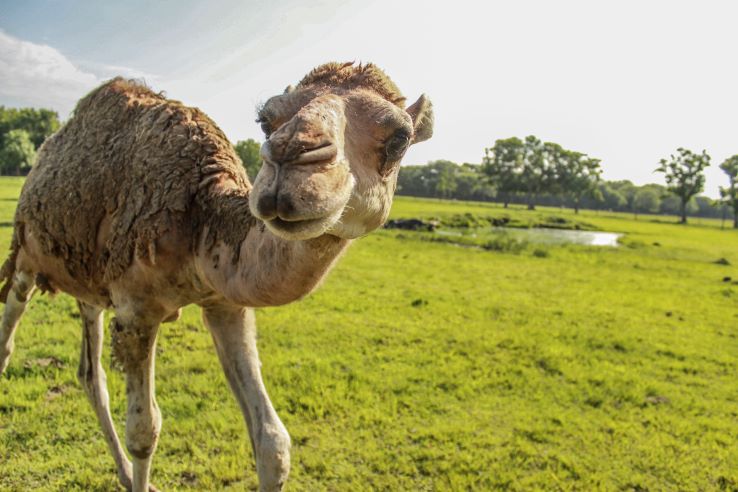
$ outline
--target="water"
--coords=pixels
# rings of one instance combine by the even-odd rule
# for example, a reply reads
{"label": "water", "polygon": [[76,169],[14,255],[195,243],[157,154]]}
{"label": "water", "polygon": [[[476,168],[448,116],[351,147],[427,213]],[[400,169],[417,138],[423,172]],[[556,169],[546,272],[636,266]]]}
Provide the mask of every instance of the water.
{"label": "water", "polygon": [[619,233],[592,231],[569,230],[561,229],[537,228],[524,229],[500,227],[493,229],[497,231],[503,231],[511,236],[531,242],[535,243],[554,244],[576,244],[594,246],[603,246],[618,247],[618,239],[623,235]]}

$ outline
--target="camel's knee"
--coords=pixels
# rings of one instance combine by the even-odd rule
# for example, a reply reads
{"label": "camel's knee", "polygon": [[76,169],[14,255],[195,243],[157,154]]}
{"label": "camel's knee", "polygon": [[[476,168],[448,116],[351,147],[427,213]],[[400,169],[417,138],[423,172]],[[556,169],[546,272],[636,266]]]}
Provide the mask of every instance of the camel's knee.
{"label": "camel's knee", "polygon": [[161,415],[159,409],[154,405],[147,409],[137,406],[133,408],[129,408],[128,417],[126,425],[126,446],[130,454],[134,457],[140,459],[148,459],[155,451],[161,429]]}
{"label": "camel's knee", "polygon": [[256,459],[260,485],[260,490],[268,491],[281,490],[284,483],[288,476],[290,468],[290,450],[291,444],[289,435],[283,426],[270,429],[264,429],[258,444],[257,455]]}
{"label": "camel's knee", "polygon": [[126,372],[139,368],[151,355],[151,350],[156,334],[155,328],[143,327],[131,323],[129,324],[120,323],[116,317],[111,320],[111,330],[112,354],[113,360],[121,366]]}

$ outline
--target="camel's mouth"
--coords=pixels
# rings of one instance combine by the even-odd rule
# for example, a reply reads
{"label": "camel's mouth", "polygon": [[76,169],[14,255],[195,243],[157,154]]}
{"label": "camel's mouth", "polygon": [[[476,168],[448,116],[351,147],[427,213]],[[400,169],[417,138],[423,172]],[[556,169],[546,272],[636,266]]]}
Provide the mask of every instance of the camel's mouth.
{"label": "camel's mouth", "polygon": [[340,210],[338,214],[332,214],[326,217],[315,218],[302,220],[286,220],[279,217],[278,216],[265,221],[266,226],[276,235],[287,240],[302,240],[311,239],[323,235],[337,220],[340,215]]}

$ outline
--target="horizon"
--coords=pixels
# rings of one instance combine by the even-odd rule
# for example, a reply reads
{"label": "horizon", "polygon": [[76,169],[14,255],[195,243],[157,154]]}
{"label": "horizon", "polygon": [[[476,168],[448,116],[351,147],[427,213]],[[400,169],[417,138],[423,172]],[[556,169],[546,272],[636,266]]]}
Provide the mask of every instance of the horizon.
{"label": "horizon", "polygon": [[301,78],[310,68],[333,59],[372,62],[384,69],[411,102],[426,92],[436,107],[436,134],[431,141],[412,147],[403,162],[417,166],[437,159],[480,164],[485,150],[498,139],[529,134],[602,159],[603,179],[664,184],[664,178],[652,170],[680,146],[712,155],[703,194],[715,198],[728,179],[717,166],[728,157],[738,153],[735,86],[738,68],[729,62],[732,54],[731,24],[738,7],[708,1],[699,5],[680,2],[612,2],[595,6],[579,0],[552,5],[540,1],[484,5],[463,2],[430,6],[416,1],[394,5],[386,1],[367,2],[323,0],[307,8],[292,0],[243,3],[231,0],[203,6],[191,0],[179,2],[100,4],[78,0],[63,3],[47,0],[18,4],[4,0],[0,29],[0,104],[11,107],[49,107],[65,119],[79,98],[114,74],[143,79],[154,89],[205,111],[233,142],[250,138],[264,141],[254,116],[257,105]]}

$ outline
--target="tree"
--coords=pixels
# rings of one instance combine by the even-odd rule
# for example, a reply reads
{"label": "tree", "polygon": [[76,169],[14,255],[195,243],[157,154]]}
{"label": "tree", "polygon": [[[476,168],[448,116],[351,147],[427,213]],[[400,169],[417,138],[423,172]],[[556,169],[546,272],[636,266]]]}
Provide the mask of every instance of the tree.
{"label": "tree", "polygon": [[12,129],[5,135],[3,145],[0,151],[0,173],[7,175],[19,175],[30,168],[34,162],[36,154],[33,144],[27,131],[20,129]]}
{"label": "tree", "polygon": [[428,163],[428,166],[433,188],[434,195],[443,198],[450,198],[456,190],[457,186],[456,180],[456,176],[458,165],[453,162],[446,160],[439,160]]}
{"label": "tree", "polygon": [[555,158],[560,148],[557,144],[543,143],[536,136],[526,136],[523,146],[522,168],[520,177],[521,187],[526,194],[526,201],[529,210],[534,210],[536,199],[540,193],[548,190],[553,180],[554,167],[550,165],[550,161]]}
{"label": "tree", "polygon": [[[729,188],[720,187],[719,192],[721,197],[715,202],[715,206],[720,209],[721,229],[724,229],[725,222],[728,210],[732,208],[731,205],[732,200],[731,193]],[[734,213],[734,229],[736,226],[737,220]]]}
{"label": "tree", "polygon": [[597,188],[601,173],[600,160],[578,152],[564,150],[555,161],[557,168],[557,181],[562,192],[571,196],[574,203],[575,214],[579,212],[581,201],[584,196],[593,194]]}
{"label": "tree", "polygon": [[658,192],[652,188],[647,186],[643,186],[636,191],[634,195],[633,212],[636,219],[638,212],[645,213],[655,213],[659,211],[660,201],[660,196]]}
{"label": "tree", "polygon": [[27,131],[35,149],[38,149],[45,139],[50,135],[59,129],[60,125],[57,112],[47,109],[23,108],[18,109],[14,108],[6,108],[0,105],[0,146],[10,130],[21,129]]}
{"label": "tree", "polygon": [[414,165],[410,166],[401,166],[398,177],[397,192],[404,195],[415,196],[419,197],[432,196],[429,189],[426,177],[428,166],[423,165]]}
{"label": "tree", "polygon": [[669,159],[660,159],[660,166],[654,171],[664,173],[668,190],[680,199],[680,223],[687,224],[687,206],[691,199],[703,190],[705,179],[703,171],[710,165],[710,156],[703,150],[701,154],[697,154],[687,149],[679,147],[676,156],[672,154]]}
{"label": "tree", "polygon": [[627,200],[617,187],[613,186],[613,182],[603,182],[598,185],[598,191],[602,199],[602,206],[607,210],[616,211],[620,210],[627,205]]}
{"label": "tree", "polygon": [[738,228],[738,155],[735,155],[725,160],[720,166],[720,169],[724,171],[728,176],[729,180],[729,185],[726,189],[721,187],[721,199],[732,209],[734,217],[734,228]]}
{"label": "tree", "polygon": [[485,156],[482,163],[482,171],[487,176],[497,191],[498,197],[503,203],[506,209],[513,194],[520,190],[521,185],[520,180],[524,150],[523,142],[517,136],[505,139],[497,139],[493,148],[485,148]]}
{"label": "tree", "polygon": [[456,172],[456,190],[454,194],[455,198],[462,200],[470,200],[491,201],[495,196],[495,189],[485,177],[482,171],[482,166],[477,164],[463,163]]}
{"label": "tree", "polygon": [[255,179],[262,164],[260,152],[261,144],[253,139],[248,139],[244,141],[238,141],[234,147],[237,154],[241,160],[246,170],[248,176],[252,183]]}

